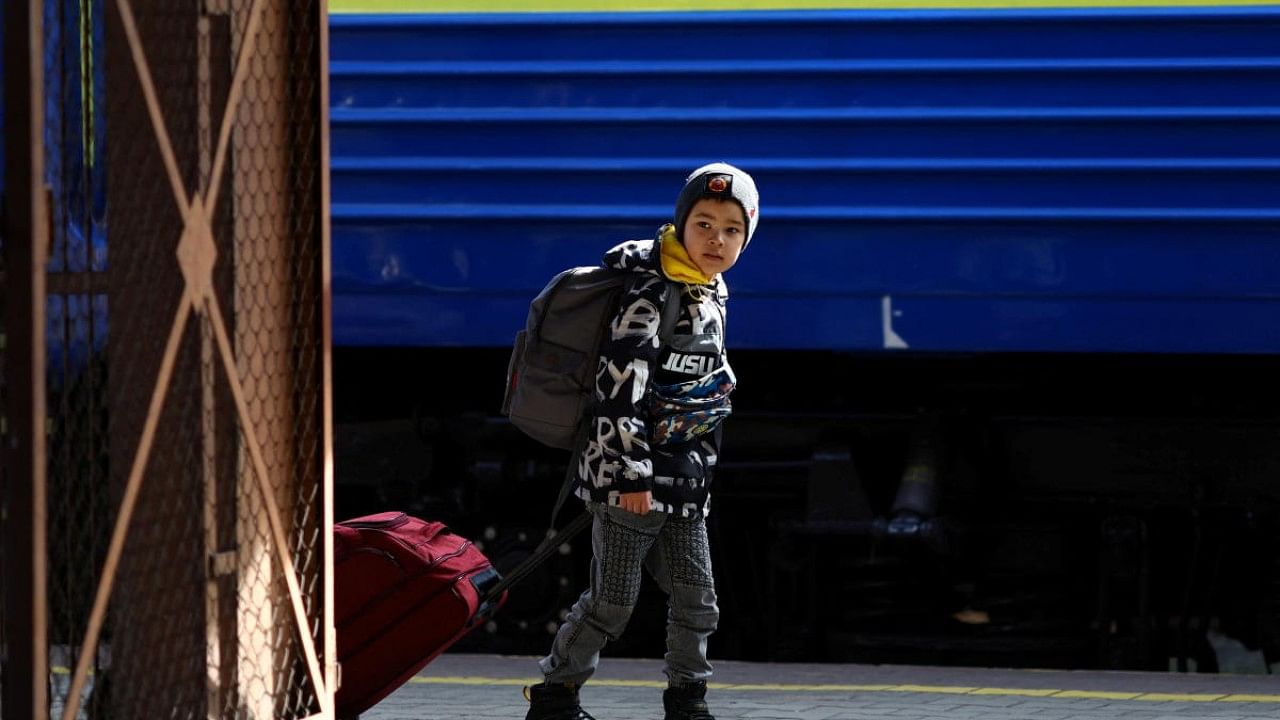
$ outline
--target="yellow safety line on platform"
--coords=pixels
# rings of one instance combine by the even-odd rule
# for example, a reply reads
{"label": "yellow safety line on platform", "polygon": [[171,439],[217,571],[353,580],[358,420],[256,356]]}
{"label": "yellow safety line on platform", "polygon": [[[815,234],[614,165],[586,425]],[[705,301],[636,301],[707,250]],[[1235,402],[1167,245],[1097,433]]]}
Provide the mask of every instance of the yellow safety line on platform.
{"label": "yellow safety line on platform", "polygon": [[1051,696],[1062,691],[1049,689],[1015,688],[978,688],[969,694],[978,695],[1012,696],[1045,697]]}
{"label": "yellow safety line on platform", "polygon": [[[1237,694],[1157,693],[1073,690],[1034,688],[985,688],[958,686],[938,686],[911,684],[790,684],[784,683],[742,684],[710,682],[709,688],[721,690],[792,692],[871,692],[926,693],[993,696],[1017,696],[1047,698],[1126,700],[1150,702],[1243,702],[1280,703],[1280,694]],[[447,677],[413,677],[411,683],[439,685],[506,686],[523,686],[538,683],[539,679],[527,678],[521,679],[468,676]],[[630,687],[665,688],[666,681],[592,679],[591,685],[601,687]]]}
{"label": "yellow safety line on platform", "polygon": [[1280,0],[433,0],[432,0],[330,0],[329,9],[332,14],[434,13],[563,12],[781,10],[863,9],[868,10],[932,9],[1041,9],[1163,7],[1214,7],[1280,5]]}
{"label": "yellow safety line on platform", "polygon": [[[925,693],[992,696],[1011,696],[1070,699],[1094,699],[1154,702],[1226,702],[1280,703],[1280,694],[1226,694],[1099,691],[1034,688],[989,688],[958,686],[937,686],[913,684],[848,684],[726,683],[710,682],[709,688],[720,690],[789,692],[872,692]],[[539,679],[494,678],[477,676],[446,676],[442,677],[412,677],[410,683],[437,685],[503,686],[520,687],[537,683]],[[591,685],[602,687],[627,687],[666,688],[666,681],[592,679]],[[50,669],[53,674],[64,675],[71,674],[67,667],[55,666]]]}

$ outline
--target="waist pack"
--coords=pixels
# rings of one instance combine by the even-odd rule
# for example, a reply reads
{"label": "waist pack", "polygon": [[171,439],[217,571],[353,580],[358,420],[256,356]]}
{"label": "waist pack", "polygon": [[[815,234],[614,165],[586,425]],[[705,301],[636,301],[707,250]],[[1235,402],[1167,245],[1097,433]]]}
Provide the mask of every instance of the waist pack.
{"label": "waist pack", "polygon": [[[525,328],[517,333],[508,368],[503,410],[514,425],[533,438],[552,447],[573,449],[583,421],[593,401],[600,346],[612,318],[618,310],[622,292],[627,283],[642,278],[636,273],[604,267],[574,267],[557,274],[531,303]],[[671,334],[678,317],[680,302],[673,283],[667,281],[659,335],[665,341]]]}
{"label": "waist pack", "polygon": [[653,418],[651,438],[654,445],[660,446],[687,442],[717,429],[724,418],[732,412],[730,396],[736,385],[736,378],[730,366],[726,364],[720,368],[694,380],[668,385],[655,385],[650,398],[649,408]]}

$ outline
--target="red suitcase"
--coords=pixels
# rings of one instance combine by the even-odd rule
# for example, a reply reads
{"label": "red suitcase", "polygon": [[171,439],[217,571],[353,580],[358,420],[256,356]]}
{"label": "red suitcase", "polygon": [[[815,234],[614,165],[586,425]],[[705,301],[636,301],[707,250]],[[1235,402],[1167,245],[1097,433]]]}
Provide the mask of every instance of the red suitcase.
{"label": "red suitcase", "polygon": [[495,597],[493,591],[501,579],[488,560],[469,540],[453,533],[441,523],[424,521],[399,512],[388,512],[335,523],[335,617],[341,678],[336,697],[338,718],[353,718],[396,689],[500,606],[506,600],[505,584]]}

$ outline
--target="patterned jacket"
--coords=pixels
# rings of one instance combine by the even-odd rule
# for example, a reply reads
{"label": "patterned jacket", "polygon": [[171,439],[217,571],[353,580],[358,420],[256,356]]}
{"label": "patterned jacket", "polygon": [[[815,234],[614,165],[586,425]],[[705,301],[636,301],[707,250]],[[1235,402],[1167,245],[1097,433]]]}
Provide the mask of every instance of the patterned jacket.
{"label": "patterned jacket", "polygon": [[709,491],[719,451],[718,423],[730,413],[729,395],[736,384],[724,348],[726,287],[719,275],[708,285],[677,285],[680,307],[675,328],[664,344],[658,334],[668,281],[662,271],[657,239],[625,242],[604,254],[603,265],[635,273],[635,280],[625,285],[619,307],[602,342],[596,382],[596,400],[588,443],[580,459],[574,491],[580,498],[616,505],[621,493],[649,490],[654,494],[651,509],[688,517],[705,517],[709,512]]}

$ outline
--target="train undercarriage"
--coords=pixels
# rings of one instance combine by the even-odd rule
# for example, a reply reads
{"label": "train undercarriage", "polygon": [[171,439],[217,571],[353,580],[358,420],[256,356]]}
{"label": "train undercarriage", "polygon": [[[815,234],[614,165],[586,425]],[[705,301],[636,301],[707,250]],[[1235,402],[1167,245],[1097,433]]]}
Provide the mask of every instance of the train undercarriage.
{"label": "train undercarriage", "polygon": [[[1280,669],[1280,417],[1265,358],[1244,356],[1076,355],[868,355],[816,352],[738,351],[732,357],[741,382],[725,441],[709,522],[722,616],[711,654],[726,659],[1265,673]],[[335,354],[337,517],[395,508],[441,518],[482,543],[499,568],[514,566],[543,538],[568,455],[525,438],[497,414],[507,353],[500,349],[342,349]],[[543,653],[561,616],[585,585],[589,547],[582,536],[516,592],[507,610],[461,645],[480,652]],[[649,583],[631,630],[606,653],[659,657],[665,612],[660,591]]]}

